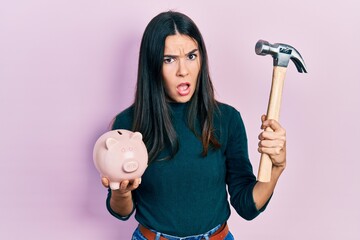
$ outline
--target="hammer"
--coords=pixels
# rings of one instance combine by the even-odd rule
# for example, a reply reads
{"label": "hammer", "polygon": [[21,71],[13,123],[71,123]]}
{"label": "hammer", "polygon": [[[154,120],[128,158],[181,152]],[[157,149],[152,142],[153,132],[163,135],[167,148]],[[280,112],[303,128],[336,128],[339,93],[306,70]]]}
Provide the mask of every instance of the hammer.
{"label": "hammer", "polygon": [[[259,40],[256,44],[255,51],[257,55],[265,55],[270,54],[273,58],[273,68],[272,83],[270,95],[267,112],[267,119],[273,119],[277,121],[279,120],[280,107],[281,103],[282,93],[287,67],[290,59],[293,61],[299,73],[303,73],[301,72],[308,73],[303,59],[298,51],[293,47],[289,45],[279,43],[271,44],[268,42],[263,40]],[[259,168],[258,173],[258,181],[263,182],[269,182],[271,178],[272,162],[270,158],[267,154],[262,154],[261,156]],[[273,131],[269,126],[265,131]]]}

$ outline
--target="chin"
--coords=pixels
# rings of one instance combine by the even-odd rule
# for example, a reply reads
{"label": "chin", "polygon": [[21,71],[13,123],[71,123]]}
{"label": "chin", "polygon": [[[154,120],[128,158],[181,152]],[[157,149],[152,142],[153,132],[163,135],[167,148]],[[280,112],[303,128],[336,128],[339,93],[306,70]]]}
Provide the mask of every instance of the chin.
{"label": "chin", "polygon": [[190,101],[191,99],[191,97],[182,97],[175,100],[175,101],[179,103],[185,103]]}
{"label": "chin", "polygon": [[168,94],[167,99],[171,102],[181,103],[185,103],[190,101],[193,95],[193,93],[189,94],[185,96],[181,96],[176,94],[176,96],[172,97],[169,95]]}

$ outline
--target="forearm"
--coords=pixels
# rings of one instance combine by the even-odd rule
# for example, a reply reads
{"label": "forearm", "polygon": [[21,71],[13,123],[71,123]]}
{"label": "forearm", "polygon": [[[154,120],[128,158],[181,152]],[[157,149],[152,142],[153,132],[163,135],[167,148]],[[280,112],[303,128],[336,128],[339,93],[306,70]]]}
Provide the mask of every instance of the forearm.
{"label": "forearm", "polygon": [[281,174],[284,169],[284,167],[273,167],[271,175],[271,178],[270,182],[257,182],[253,189],[253,196],[255,203],[256,207],[258,210],[262,208],[266,203],[267,202],[274,191],[276,185],[279,178]]}
{"label": "forearm", "polygon": [[121,216],[127,216],[132,212],[133,208],[133,204],[131,191],[127,192],[126,194],[122,194],[117,190],[113,191],[112,189],[110,201],[110,206],[112,210]]}

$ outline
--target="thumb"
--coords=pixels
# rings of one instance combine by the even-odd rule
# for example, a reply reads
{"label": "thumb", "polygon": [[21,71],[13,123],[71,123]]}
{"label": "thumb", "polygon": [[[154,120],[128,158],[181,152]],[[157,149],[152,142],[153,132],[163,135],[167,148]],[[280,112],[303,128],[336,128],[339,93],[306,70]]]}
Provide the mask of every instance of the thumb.
{"label": "thumb", "polygon": [[106,177],[102,177],[101,180],[103,186],[107,188],[109,187],[109,181]]}
{"label": "thumb", "polygon": [[264,113],[261,117],[261,121],[264,122],[266,119],[267,117]]}

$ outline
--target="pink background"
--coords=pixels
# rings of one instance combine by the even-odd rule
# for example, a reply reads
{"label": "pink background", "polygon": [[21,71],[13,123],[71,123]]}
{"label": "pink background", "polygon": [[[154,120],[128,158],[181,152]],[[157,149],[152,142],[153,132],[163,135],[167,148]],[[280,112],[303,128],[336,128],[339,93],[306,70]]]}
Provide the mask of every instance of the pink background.
{"label": "pink background", "polygon": [[269,93],[272,69],[272,58],[256,56],[253,48],[258,39],[286,43],[295,46],[303,56],[310,74],[298,74],[294,65],[290,63],[285,84],[281,117],[281,122],[287,130],[288,146],[288,167],[281,178],[268,210],[251,222],[241,219],[234,211],[229,221],[230,228],[237,239],[274,239],[278,240],[327,239],[360,239],[360,200],[359,151],[360,81],[360,25],[359,4],[357,0],[327,1],[323,0],[223,1],[220,5],[206,1],[148,1],[40,0],[24,1],[0,1],[0,165],[1,169],[0,194],[0,239],[101,239],[116,240],[129,239],[136,225],[136,221],[121,222],[109,215],[105,208],[106,189],[102,187],[99,177],[92,163],[92,147],[98,136],[106,130],[112,118],[131,103],[133,99],[140,39],[147,23],[159,12],[172,9],[184,12],[194,20],[202,32],[208,48],[211,72],[218,99],[234,106],[241,111],[248,131],[250,157],[256,173],[258,167],[259,155],[256,150],[261,114],[265,112]]}

